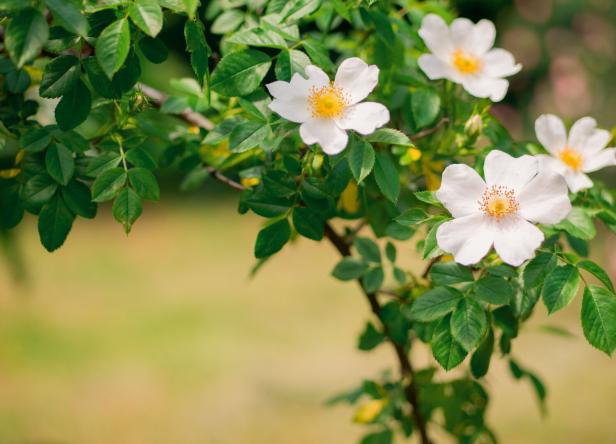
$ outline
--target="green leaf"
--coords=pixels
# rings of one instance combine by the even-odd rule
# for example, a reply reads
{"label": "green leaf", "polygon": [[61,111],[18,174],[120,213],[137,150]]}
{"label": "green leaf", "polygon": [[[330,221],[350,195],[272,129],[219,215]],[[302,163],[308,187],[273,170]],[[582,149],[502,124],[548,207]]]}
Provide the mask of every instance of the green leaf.
{"label": "green leaf", "polygon": [[162,28],[163,22],[163,15],[162,10],[157,0],[136,0],[128,6],[128,11],[129,15],[134,24],[138,26],[142,31],[151,37],[155,37],[159,33]]}
{"label": "green leaf", "polygon": [[525,288],[533,288],[538,286],[544,282],[547,275],[550,274],[557,264],[557,259],[555,255],[551,253],[540,253],[528,263],[524,269],[523,276]]}
{"label": "green leaf", "polygon": [[447,220],[438,220],[429,230],[427,234],[424,242],[423,253],[423,259],[427,259],[432,258],[437,256],[441,251],[438,246],[436,236],[437,231],[439,226]]}
{"label": "green leaf", "polygon": [[184,9],[185,11],[188,15],[190,19],[194,19],[196,14],[197,9],[200,3],[200,0],[181,0],[184,5]]}
{"label": "green leaf", "polygon": [[393,243],[389,242],[387,242],[385,250],[386,256],[390,262],[395,263],[396,259],[397,251],[396,253],[396,248]]}
{"label": "green leaf", "polygon": [[607,289],[613,292],[615,291],[613,284],[609,276],[606,271],[593,261],[589,260],[582,260],[575,265],[580,268],[585,270],[591,273],[605,285]]}
{"label": "green leaf", "polygon": [[405,134],[398,130],[390,128],[382,128],[377,130],[364,138],[369,142],[376,143],[382,143],[394,145],[400,145],[404,146],[413,147],[414,145],[409,138]]}
{"label": "green leaf", "polygon": [[[284,39],[277,33],[259,28],[255,28],[248,30],[240,31],[235,33],[226,39],[230,43],[259,47],[264,47],[280,49],[286,49],[287,45]],[[283,52],[280,54],[284,54],[284,50]]]}
{"label": "green leaf", "polygon": [[557,267],[547,276],[543,290],[543,300],[550,314],[551,314],[565,307],[570,303],[577,293],[580,281],[580,277],[578,269],[570,264]]}
{"label": "green leaf", "polygon": [[375,178],[378,186],[381,191],[386,198],[395,204],[397,201],[400,191],[400,178],[395,164],[390,155],[382,151],[377,153],[374,171]]}
{"label": "green leaf", "polygon": [[100,66],[95,57],[89,57],[83,60],[83,62],[86,71],[91,85],[96,93],[105,98],[113,99],[117,99],[121,98],[122,94],[121,90],[117,86],[115,77],[113,81],[109,79]]}
{"label": "green leaf", "polygon": [[89,29],[88,23],[85,17],[81,12],[77,2],[69,0],[45,0],[47,6],[54,16],[55,21],[68,31],[79,35],[83,37],[87,37]]}
{"label": "green leaf", "polygon": [[129,25],[127,19],[123,18],[114,22],[106,27],[98,38],[96,44],[96,57],[100,66],[110,80],[114,75],[123,65],[128,55],[130,48],[130,34]]}
{"label": "green leaf", "polygon": [[477,347],[484,336],[488,328],[488,320],[485,311],[479,303],[469,298],[463,298],[460,302],[451,316],[451,333],[453,337],[466,351],[470,352]]}
{"label": "green leaf", "polygon": [[147,169],[139,167],[135,167],[128,171],[128,178],[132,186],[138,195],[143,199],[157,201],[160,197],[160,192],[158,183],[153,173]]}
{"label": "green leaf", "polygon": [[302,207],[296,207],[293,211],[293,224],[298,233],[307,238],[318,241],[322,239],[324,235],[324,220],[320,214],[308,208]]}
{"label": "green leaf", "polygon": [[39,215],[38,224],[38,229],[41,242],[46,249],[50,252],[54,251],[62,245],[71,229],[75,217],[70,211],[60,197],[56,196],[43,206]]}
{"label": "green leaf", "polygon": [[411,208],[406,210],[401,214],[395,218],[398,223],[405,226],[412,226],[420,224],[428,220],[431,216],[426,213],[423,209],[419,208]]}
{"label": "green leaf", "polygon": [[124,186],[127,176],[125,171],[121,168],[113,168],[105,171],[99,176],[97,178],[92,185],[92,200],[95,202],[104,202],[113,199]]}
{"label": "green leaf", "polygon": [[388,429],[384,430],[370,433],[364,436],[359,444],[393,444],[393,432]]}
{"label": "green leaf", "polygon": [[381,287],[384,281],[384,272],[381,267],[378,267],[369,269],[362,277],[362,284],[366,292],[371,293],[378,291]]}
{"label": "green leaf", "polygon": [[596,235],[596,229],[594,224],[592,218],[585,209],[578,207],[573,207],[573,208],[565,220],[554,226],[554,228],[563,230],[575,237],[585,240],[592,240]]}
{"label": "green leaf", "polygon": [[334,277],[340,280],[346,281],[360,278],[362,276],[368,271],[368,265],[363,261],[349,257],[345,257],[337,263],[332,273]]}
{"label": "green leaf", "polygon": [[55,115],[58,126],[65,131],[75,128],[86,120],[90,112],[91,106],[91,95],[89,90],[83,81],[78,80],[72,89],[63,95],[55,110]]}
{"label": "green leaf", "polygon": [[368,262],[381,263],[381,257],[380,250],[377,244],[372,240],[368,238],[363,237],[359,237],[355,239],[353,244],[358,253],[362,256],[362,258]]}
{"label": "green leaf", "polygon": [[299,73],[301,76],[305,74],[304,70],[306,66],[310,65],[311,62],[308,56],[302,52],[294,49],[289,50],[283,50],[278,57],[275,67],[275,73],[278,80],[289,81],[295,73]]}
{"label": "green leaf", "polygon": [[488,275],[482,278],[475,283],[474,290],[474,294],[478,300],[491,304],[498,305],[509,304],[514,295],[514,289],[510,283],[501,277]]}
{"label": "green leaf", "polygon": [[358,349],[364,351],[369,351],[375,348],[379,345],[385,340],[385,336],[381,332],[377,330],[371,322],[368,322],[364,330],[360,336],[358,344]]}
{"label": "green leaf", "polygon": [[40,86],[39,93],[41,97],[52,98],[60,97],[68,92],[74,87],[80,76],[80,68],[79,59],[74,56],[68,55],[66,56],[60,56],[52,60],[46,65]]}
{"label": "green leaf", "polygon": [[134,222],[138,219],[142,212],[142,206],[140,197],[131,188],[124,188],[118,195],[114,202],[112,209],[112,212],[115,219],[124,226],[124,230],[128,234],[130,231]]}
{"label": "green leaf", "polygon": [[21,194],[22,199],[28,203],[37,206],[49,201],[56,191],[58,186],[56,182],[51,179],[48,175],[44,174],[32,176],[24,185]]}
{"label": "green leaf", "polygon": [[472,375],[476,378],[480,378],[484,376],[488,373],[490,362],[494,348],[494,334],[492,329],[490,328],[487,334],[475,352],[471,357],[470,366]]}
{"label": "green leaf", "polygon": [[125,159],[131,164],[136,167],[140,167],[145,168],[150,170],[154,170],[157,166],[156,162],[148,151],[141,147],[129,149],[125,154]]}
{"label": "green leaf", "polygon": [[232,32],[236,30],[242,23],[244,19],[244,14],[241,10],[237,9],[229,9],[226,10],[216,18],[212,24],[210,30],[214,34],[227,34]]}
{"label": "green leaf", "polygon": [[421,191],[413,193],[418,200],[433,206],[438,206],[442,207],[442,203],[440,201],[436,196],[435,192],[431,191]]}
{"label": "green leaf", "polygon": [[258,233],[254,253],[256,258],[266,258],[280,251],[290,238],[291,232],[290,226],[287,219],[282,219],[264,228]]}
{"label": "green leaf", "polygon": [[430,270],[430,278],[434,285],[438,286],[466,282],[471,282],[474,280],[472,271],[468,268],[458,264],[452,261],[452,262],[437,263],[432,266]]}
{"label": "green leaf", "polygon": [[611,356],[616,348],[616,295],[607,289],[595,285],[591,285],[585,288],[582,305],[581,316],[583,331],[586,338],[591,345]]}
{"label": "green leaf", "polygon": [[47,171],[52,178],[62,185],[67,185],[74,174],[75,164],[72,154],[66,147],[60,144],[52,144],[46,153],[45,160]]}
{"label": "green leaf", "polygon": [[410,320],[421,322],[430,322],[441,318],[454,310],[463,296],[459,290],[449,287],[437,287],[426,292],[414,301],[410,307],[405,306],[403,312]]}
{"label": "green leaf", "polygon": [[353,138],[351,144],[347,158],[350,169],[357,183],[360,184],[370,173],[374,167],[375,159],[375,154],[371,144],[359,138]]}
{"label": "green leaf", "polygon": [[91,159],[86,169],[86,175],[90,177],[98,177],[104,172],[110,169],[118,166],[121,162],[121,158],[118,152],[105,152],[98,156]]}
{"label": "green leaf", "polygon": [[139,47],[144,56],[151,62],[157,64],[163,63],[168,57],[169,51],[163,40],[159,38],[144,37],[139,40]]}
{"label": "green leaf", "polygon": [[51,142],[51,134],[44,128],[36,128],[34,129],[30,129],[23,134],[20,139],[20,144],[21,148],[28,152],[33,153],[39,152],[44,150]]}
{"label": "green leaf", "polygon": [[411,95],[411,112],[417,129],[422,129],[434,123],[440,112],[440,97],[437,92],[431,89],[421,88]]}
{"label": "green leaf", "polygon": [[41,13],[37,10],[28,8],[20,11],[15,14],[6,27],[4,39],[5,46],[11,58],[16,64],[18,69],[38,55],[42,49],[49,36],[49,28],[47,22]]}
{"label": "green leaf", "polygon": [[233,53],[226,56],[221,60],[212,74],[210,86],[212,90],[224,96],[243,96],[251,93],[256,90],[267,73],[271,65],[271,58],[266,54],[256,50],[250,49]]}
{"label": "green leaf", "polygon": [[261,144],[266,139],[270,132],[270,130],[268,126],[261,122],[251,121],[246,121],[236,126],[232,131],[229,137],[229,149],[235,153],[241,153],[253,148]]}
{"label": "green leaf", "polygon": [[452,369],[461,364],[467,355],[467,353],[463,347],[455,340],[451,332],[450,326],[451,322],[449,314],[440,321],[435,329],[431,342],[432,352],[434,357],[441,366],[447,371]]}
{"label": "green leaf", "polygon": [[191,60],[191,65],[199,82],[202,86],[206,84],[209,77],[209,70],[208,59],[211,54],[211,50],[205,38],[205,31],[203,23],[199,20],[187,20],[184,29],[184,34],[188,51],[190,52]]}
{"label": "green leaf", "polygon": [[322,68],[326,71],[330,71],[330,72],[334,70],[334,66],[330,59],[328,51],[326,47],[320,42],[311,38],[309,38],[302,41],[302,45],[308,54],[310,58],[314,63],[316,65]]}
{"label": "green leaf", "polygon": [[94,218],[96,216],[97,208],[97,204],[91,201],[91,194],[89,188],[83,183],[73,180],[65,187],[61,188],[62,197],[65,203],[71,212],[82,217],[90,219]]}

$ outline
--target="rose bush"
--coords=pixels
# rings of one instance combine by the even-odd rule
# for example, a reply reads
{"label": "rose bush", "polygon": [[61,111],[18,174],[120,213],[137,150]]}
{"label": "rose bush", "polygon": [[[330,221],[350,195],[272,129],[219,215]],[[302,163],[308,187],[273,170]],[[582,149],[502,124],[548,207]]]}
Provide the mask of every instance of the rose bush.
{"label": "rose bush", "polygon": [[[385,344],[394,351],[398,371],[374,376],[330,401],[358,404],[355,421],[368,426],[363,444],[388,444],[398,435],[433,443],[433,429],[443,429],[461,443],[497,441],[485,418],[489,397],[482,380],[494,359],[508,360],[513,378],[529,380],[542,403],[547,393],[541,380],[512,356],[513,342],[539,304],[551,314],[569,305],[583,287],[581,325],[588,343],[611,356],[616,347],[616,294],[607,273],[587,256],[599,222],[616,232],[614,192],[586,174],[616,164],[615,148],[606,148],[613,136],[587,117],[573,124],[568,136],[563,122],[553,115],[540,116],[536,122],[537,141],[516,141],[489,111],[492,103],[506,97],[508,80],[522,68],[507,51],[493,48],[497,32],[492,22],[457,19],[443,1],[297,0],[0,0],[1,51],[0,140],[0,229],[9,230],[20,224],[26,212],[37,216],[41,244],[51,252],[63,245],[76,218],[95,218],[100,203],[112,202],[111,213],[128,233],[142,213],[142,200],[158,200],[160,193],[155,171],[172,169],[185,175],[180,187],[190,191],[215,179],[237,190],[239,213],[253,212],[265,219],[255,241],[256,269],[287,245],[302,238],[330,243],[342,257],[332,273],[336,279],[358,282],[373,314],[358,338],[358,348],[367,351]],[[142,65],[164,63],[169,53],[161,32],[179,23],[183,24],[183,46],[195,77],[170,80],[175,93],[169,97],[141,82]],[[400,267],[396,244],[409,243],[426,262],[420,270]],[[419,368],[411,360],[413,348],[429,346],[435,365]],[[43,110],[53,108],[51,122]]]}

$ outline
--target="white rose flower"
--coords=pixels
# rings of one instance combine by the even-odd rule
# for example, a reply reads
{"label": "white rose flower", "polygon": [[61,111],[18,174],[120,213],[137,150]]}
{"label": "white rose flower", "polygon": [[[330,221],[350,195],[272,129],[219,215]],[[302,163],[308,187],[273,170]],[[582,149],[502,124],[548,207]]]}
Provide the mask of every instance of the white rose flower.
{"label": "white rose flower", "polygon": [[353,130],[363,135],[368,135],[388,122],[390,117],[388,109],[383,104],[372,102],[362,102],[378,84],[379,68],[375,65],[368,65],[360,58],[350,58],[343,61],[337,71],[335,79],[332,83],[326,73],[321,69],[312,65],[305,67],[306,79],[295,73],[290,82],[276,81],[265,86],[274,98],[268,107],[284,118],[293,122],[300,123],[300,136],[307,145],[319,143],[325,153],[332,155],[340,153],[347,145],[348,139],[347,130]]}
{"label": "white rose flower", "polygon": [[418,61],[420,67],[431,80],[440,79],[448,79],[456,83],[462,84],[465,90],[472,95],[481,98],[489,98],[494,102],[500,101],[505,97],[509,84],[504,78],[518,73],[521,69],[521,65],[516,63],[511,53],[502,49],[492,49],[495,39],[496,31],[493,23],[488,20],[482,20],[475,24],[464,18],[455,19],[449,28],[441,17],[435,14],[429,14],[423,19],[419,34],[432,54],[421,55]]}
{"label": "white rose flower", "polygon": [[531,257],[544,240],[544,233],[532,223],[556,224],[565,218],[571,210],[566,181],[561,175],[551,171],[541,171],[536,157],[526,155],[515,158],[497,149],[488,154],[484,164],[485,182],[475,170],[464,164],[449,165],[443,173],[441,188],[436,193],[437,197],[451,213],[454,219],[444,223],[437,229],[437,242],[441,249],[454,255],[456,262],[467,265],[479,262],[493,246],[503,261],[513,266],[518,266]]}
{"label": "white rose flower", "polygon": [[593,186],[591,179],[585,174],[596,171],[607,166],[616,165],[616,148],[606,148],[611,136],[607,130],[597,129],[597,123],[594,118],[586,117],[582,118],[573,124],[568,136],[564,125],[561,119],[553,115],[541,115],[535,122],[536,137],[552,156],[544,155],[539,156],[543,167],[559,173],[564,176],[571,191],[576,192]]}

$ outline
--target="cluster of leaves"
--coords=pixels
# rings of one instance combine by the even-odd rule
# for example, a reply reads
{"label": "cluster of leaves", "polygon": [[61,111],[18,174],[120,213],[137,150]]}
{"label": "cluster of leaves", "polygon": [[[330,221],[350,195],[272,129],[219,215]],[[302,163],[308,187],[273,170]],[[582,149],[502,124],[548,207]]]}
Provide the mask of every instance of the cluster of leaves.
{"label": "cluster of leaves", "polygon": [[[296,0],[213,0],[201,5],[198,0],[0,0],[0,22],[5,36],[0,61],[0,229],[13,229],[27,212],[37,216],[41,242],[50,252],[63,244],[76,217],[95,218],[98,203],[112,201],[112,214],[128,233],[142,212],[142,200],[158,200],[160,192],[154,172],[170,168],[183,173],[182,190],[196,189],[213,177],[240,189],[239,213],[252,212],[266,219],[253,248],[259,265],[300,236],[317,242],[332,237],[331,219],[340,219],[345,231],[337,240],[344,257],[332,272],[340,280],[358,280],[379,316],[360,333],[359,348],[366,351],[388,342],[405,356],[419,341],[429,345],[437,363],[446,371],[461,365],[468,356],[470,372],[450,381],[432,366],[414,371],[413,386],[420,406],[409,407],[408,382],[387,374],[340,398],[351,402],[371,398],[357,413],[356,421],[371,426],[363,444],[391,444],[396,429],[409,437],[418,426],[415,408],[430,425],[439,425],[463,443],[497,439],[483,420],[489,397],[481,382],[495,352],[509,360],[512,376],[529,380],[542,401],[546,392],[539,378],[511,357],[512,343],[541,299],[551,314],[567,306],[584,285],[581,319],[584,333],[590,344],[611,355],[616,347],[616,295],[606,272],[588,258],[589,243],[596,235],[596,220],[616,232],[614,193],[597,182],[593,189],[573,195],[574,211],[558,226],[542,227],[547,239],[537,257],[517,269],[505,265],[493,254],[471,268],[455,264],[437,247],[436,230],[449,217],[433,194],[445,165],[461,162],[481,166],[487,153],[495,148],[517,155],[543,152],[537,144],[515,141],[489,113],[490,102],[470,97],[450,82],[429,82],[417,67],[417,56],[426,50],[417,33],[422,16],[432,11],[449,18],[453,14],[442,1]],[[288,80],[312,62],[332,76],[339,61],[353,55],[380,66],[380,83],[372,96],[391,110],[391,125],[365,137],[352,133],[347,149],[333,158],[301,142],[296,126],[272,113],[264,84],[274,80]],[[175,93],[167,99],[139,82],[144,64],[163,63],[169,54],[160,32],[179,22],[194,77],[171,80]],[[395,242],[412,243],[428,265],[419,273],[400,264]],[[50,123],[36,93],[57,103]],[[602,285],[586,282],[591,276]]]}

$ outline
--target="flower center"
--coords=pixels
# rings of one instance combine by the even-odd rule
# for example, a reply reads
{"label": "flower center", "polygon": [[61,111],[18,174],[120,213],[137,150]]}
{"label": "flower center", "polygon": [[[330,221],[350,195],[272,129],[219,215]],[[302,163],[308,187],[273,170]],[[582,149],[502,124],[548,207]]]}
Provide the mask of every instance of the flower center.
{"label": "flower center", "polygon": [[467,53],[466,53],[459,49],[456,49],[453,54],[453,63],[456,68],[463,74],[475,74],[480,70],[481,66],[481,61],[476,57]]}
{"label": "flower center", "polygon": [[309,104],[311,108],[313,117],[330,118],[340,117],[344,112],[348,105],[349,101],[346,95],[342,89],[336,87],[332,84],[318,88],[316,87],[312,87],[308,99]]}
{"label": "flower center", "polygon": [[582,168],[583,162],[583,156],[579,153],[573,149],[569,147],[565,147],[565,148],[561,150],[558,154],[560,159],[564,163],[574,171],[578,171]]}
{"label": "flower center", "polygon": [[519,205],[513,190],[503,186],[493,185],[484,191],[483,195],[479,202],[480,209],[486,214],[499,220],[504,217],[518,211]]}

